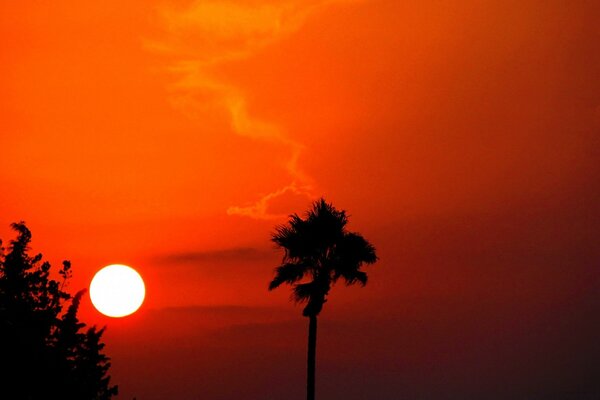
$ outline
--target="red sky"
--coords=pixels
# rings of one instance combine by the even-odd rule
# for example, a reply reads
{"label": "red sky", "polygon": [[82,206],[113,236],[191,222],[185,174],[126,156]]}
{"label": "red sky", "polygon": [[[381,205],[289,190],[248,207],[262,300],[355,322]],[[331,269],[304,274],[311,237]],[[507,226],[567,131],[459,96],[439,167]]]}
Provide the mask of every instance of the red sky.
{"label": "red sky", "polygon": [[320,318],[317,389],[322,398],[368,399],[539,398],[598,398],[600,254],[600,149],[600,6],[592,1],[478,1],[304,0],[73,2],[0,2],[0,238],[11,239],[10,222],[25,220],[34,233],[33,247],[55,264],[69,258],[74,264],[72,291],[88,286],[93,274],[104,265],[123,262],[136,268],[147,281],[147,300],[139,314],[120,320],[102,318],[86,300],[80,313],[86,322],[109,325],[105,337],[121,399],[301,399],[304,395],[306,322],[285,288],[269,293],[265,288],[281,255],[269,243],[270,232],[292,212],[301,212],[321,194],[351,215],[351,227],[376,245],[381,261],[367,270],[371,280],[364,289],[336,287]]}

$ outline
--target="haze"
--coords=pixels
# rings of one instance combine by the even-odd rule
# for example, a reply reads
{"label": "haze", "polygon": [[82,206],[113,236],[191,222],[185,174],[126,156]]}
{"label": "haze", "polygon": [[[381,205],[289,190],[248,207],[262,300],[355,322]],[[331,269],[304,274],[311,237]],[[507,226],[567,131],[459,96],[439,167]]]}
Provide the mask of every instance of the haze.
{"label": "haze", "polygon": [[592,1],[419,1],[367,0],[127,1],[80,2],[60,1],[0,3],[0,150],[0,238],[13,237],[8,224],[25,219],[34,234],[33,246],[54,263],[70,258],[74,270],[73,291],[87,286],[99,267],[118,262],[135,267],[145,279],[147,296],[141,311],[123,320],[102,319],[86,298],[80,312],[87,322],[109,325],[104,337],[121,399],[301,399],[304,395],[305,320],[285,289],[269,293],[266,287],[281,256],[269,242],[270,233],[290,213],[303,211],[321,194],[351,215],[351,228],[364,234],[377,248],[381,261],[367,270],[371,279],[364,289],[336,287],[320,319],[317,389],[323,399],[598,398],[598,383],[600,188],[600,4]]}

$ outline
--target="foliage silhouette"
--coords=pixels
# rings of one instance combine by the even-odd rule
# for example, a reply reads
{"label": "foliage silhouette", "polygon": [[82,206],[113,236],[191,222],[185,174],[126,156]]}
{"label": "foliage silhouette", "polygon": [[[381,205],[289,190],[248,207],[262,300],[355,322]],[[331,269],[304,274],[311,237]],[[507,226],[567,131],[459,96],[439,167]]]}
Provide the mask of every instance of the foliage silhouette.
{"label": "foliage silhouette", "polygon": [[374,247],[359,234],[345,230],[348,220],[345,210],[339,211],[322,198],[315,202],[304,218],[295,214],[291,215],[287,224],[276,227],[276,231],[272,236],[272,241],[285,252],[282,262],[275,270],[275,275],[269,286],[270,291],[285,283],[292,286],[292,298],[297,302],[306,303],[303,313],[309,320],[307,371],[307,400],[315,400],[315,369],[317,318],[323,307],[332,285],[342,278],[348,286],[359,282],[363,287],[367,282],[367,275],[361,268],[363,264],[373,264],[378,260]]}
{"label": "foliage silhouette", "polygon": [[[85,330],[86,325],[78,320],[77,313],[80,302],[85,290],[80,291],[73,297],[63,289],[72,275],[70,262],[65,260],[58,274],[61,278],[60,282],[51,278],[51,265],[39,254],[32,257],[28,254],[31,233],[24,223],[12,223],[12,227],[17,233],[17,238],[11,241],[7,251],[0,243],[0,398],[19,400],[55,399],[68,400],[108,400],[118,393],[118,386],[110,386],[110,378],[107,374],[110,367],[109,358],[102,353],[104,345],[100,340],[104,330],[93,327]],[[62,311],[68,305],[67,311]]]}

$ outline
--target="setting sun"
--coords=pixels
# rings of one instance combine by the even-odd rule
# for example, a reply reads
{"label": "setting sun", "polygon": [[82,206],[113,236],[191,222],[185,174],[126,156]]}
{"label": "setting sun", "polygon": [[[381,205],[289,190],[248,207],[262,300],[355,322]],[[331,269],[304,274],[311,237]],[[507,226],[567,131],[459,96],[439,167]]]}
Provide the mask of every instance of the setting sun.
{"label": "setting sun", "polygon": [[103,268],[95,274],[90,285],[90,297],[93,304],[98,311],[105,315],[112,317],[123,317],[131,314],[138,310],[144,300],[145,294],[145,286],[143,280],[137,271],[130,267],[123,265],[115,264]]}

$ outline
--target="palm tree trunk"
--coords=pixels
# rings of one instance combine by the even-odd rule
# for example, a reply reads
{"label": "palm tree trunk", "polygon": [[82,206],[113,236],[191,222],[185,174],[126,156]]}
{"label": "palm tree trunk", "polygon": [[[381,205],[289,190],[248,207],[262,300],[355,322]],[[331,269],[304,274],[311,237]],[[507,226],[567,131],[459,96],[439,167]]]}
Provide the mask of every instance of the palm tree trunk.
{"label": "palm tree trunk", "polygon": [[314,315],[310,315],[309,318],[308,346],[307,369],[307,400],[315,400],[315,376],[316,354],[316,346],[317,324],[317,317]]}

